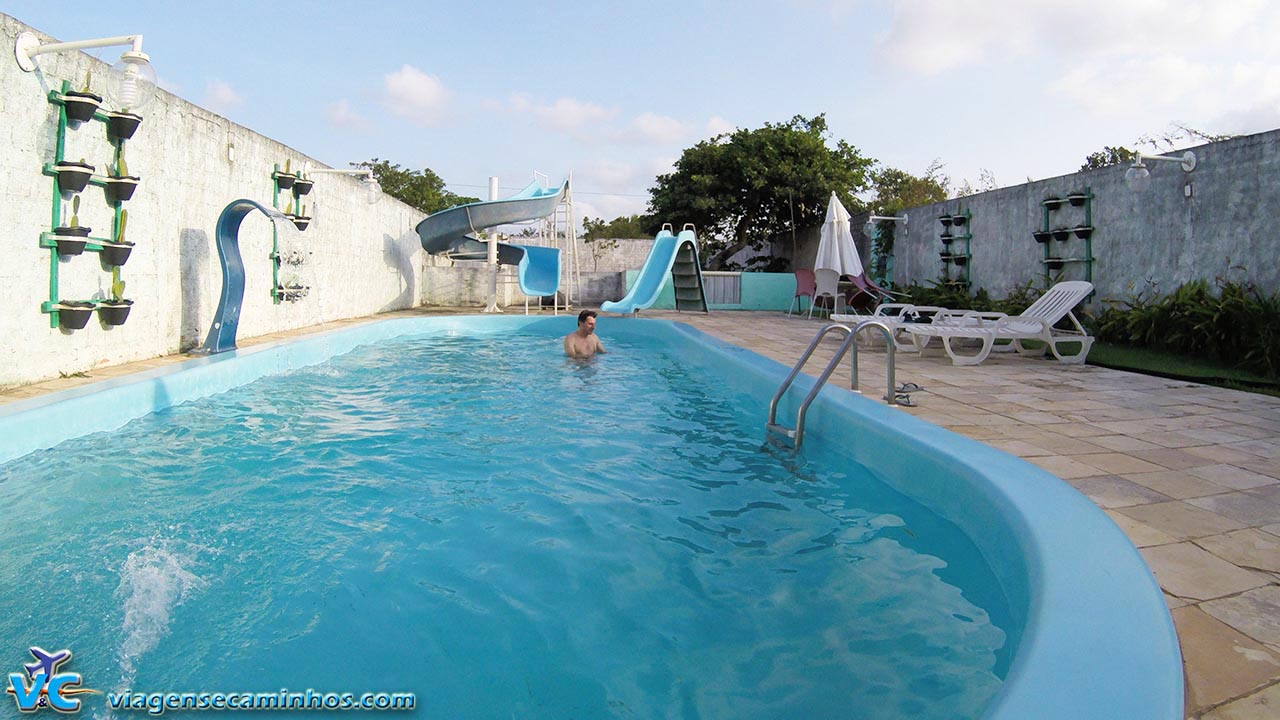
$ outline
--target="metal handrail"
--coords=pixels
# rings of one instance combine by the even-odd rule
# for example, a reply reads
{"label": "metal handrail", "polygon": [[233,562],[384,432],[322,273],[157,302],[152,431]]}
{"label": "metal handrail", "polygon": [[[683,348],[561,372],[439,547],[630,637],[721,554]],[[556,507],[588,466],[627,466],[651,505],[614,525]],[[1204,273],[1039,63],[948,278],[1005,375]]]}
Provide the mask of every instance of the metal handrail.
{"label": "metal handrail", "polygon": [[[847,352],[853,351],[850,357],[851,391],[858,392],[858,359],[856,340],[858,334],[868,327],[877,327],[886,338],[887,358],[887,389],[885,400],[890,405],[897,405],[895,390],[895,350],[892,340],[892,331],[884,323],[874,320],[866,320],[851,328],[845,325],[836,323],[825,326],[818,332],[771,400],[766,430],[783,435],[793,440],[794,448],[798,450],[803,442],[805,419],[809,407]],[[780,400],[808,361],[823,338],[832,331],[844,331],[846,338],[818,378],[798,409],[795,429],[789,429],[776,423],[777,411]]]}

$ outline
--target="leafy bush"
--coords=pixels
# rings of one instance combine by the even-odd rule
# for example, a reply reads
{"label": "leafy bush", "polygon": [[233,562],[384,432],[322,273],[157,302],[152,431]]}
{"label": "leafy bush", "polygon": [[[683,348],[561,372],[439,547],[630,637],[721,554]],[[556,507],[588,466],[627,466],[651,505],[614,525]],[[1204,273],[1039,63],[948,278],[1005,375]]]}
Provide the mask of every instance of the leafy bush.
{"label": "leafy bush", "polygon": [[1102,312],[1094,323],[1093,333],[1101,341],[1167,351],[1219,362],[1232,367],[1273,377],[1280,371],[1280,295],[1264,296],[1252,283],[1231,281],[1218,278],[1216,282],[1216,294],[1208,281],[1198,280],[1184,284],[1167,296],[1161,296],[1150,286],[1131,297],[1117,302]]}

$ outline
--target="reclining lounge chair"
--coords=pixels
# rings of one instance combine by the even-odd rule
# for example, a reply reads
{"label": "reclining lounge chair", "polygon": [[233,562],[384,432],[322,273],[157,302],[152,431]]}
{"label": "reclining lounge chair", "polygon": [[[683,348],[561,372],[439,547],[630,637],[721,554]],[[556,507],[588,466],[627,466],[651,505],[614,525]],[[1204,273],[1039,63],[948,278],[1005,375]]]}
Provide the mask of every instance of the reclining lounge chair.
{"label": "reclining lounge chair", "polygon": [[[1009,344],[1020,354],[1039,356],[1049,349],[1059,361],[1068,364],[1083,364],[1094,340],[1088,335],[1071,310],[1093,291],[1092,283],[1082,281],[1066,281],[1056,284],[1021,314],[1016,316],[983,312],[949,313],[945,319],[928,324],[904,324],[900,327],[910,334],[921,351],[932,337],[940,338],[954,365],[976,365],[984,361],[998,341]],[[953,341],[972,338],[981,342],[981,347],[975,355],[962,355],[955,352]],[[1080,345],[1079,353],[1065,356],[1059,349],[1059,345]],[[1053,327],[1064,318],[1069,319],[1073,327],[1066,330]],[[1035,341],[1042,344],[1035,348],[1026,348],[1023,341]]]}

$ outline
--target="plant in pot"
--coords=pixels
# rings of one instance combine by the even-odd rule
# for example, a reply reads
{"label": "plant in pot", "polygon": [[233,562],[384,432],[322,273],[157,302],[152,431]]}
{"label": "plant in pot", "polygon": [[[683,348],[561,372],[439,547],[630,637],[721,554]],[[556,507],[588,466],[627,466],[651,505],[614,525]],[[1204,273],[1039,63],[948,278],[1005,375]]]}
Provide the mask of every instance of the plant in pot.
{"label": "plant in pot", "polygon": [[286,159],[285,167],[283,171],[278,170],[272,174],[279,190],[287,190],[292,188],[298,177],[291,171],[291,159]]}
{"label": "plant in pot", "polygon": [[950,246],[954,239],[953,235],[949,232],[945,232],[939,237],[944,245],[945,246]]}
{"label": "plant in pot", "polygon": [[94,309],[94,303],[89,301],[74,301],[62,300],[54,307],[59,313],[59,326],[65,329],[74,330],[84,329]]}
{"label": "plant in pot", "polygon": [[296,179],[293,185],[293,191],[296,196],[306,196],[312,189],[315,181],[307,177],[301,169],[297,174]]}
{"label": "plant in pot", "polygon": [[1047,206],[1051,210],[1057,209],[1064,202],[1062,199],[1055,196],[1048,196],[1043,200],[1043,205]]}
{"label": "plant in pot", "polygon": [[122,108],[120,111],[107,111],[107,131],[109,139],[116,142],[132,138],[142,120],[142,116],[129,112],[127,108]]}
{"label": "plant in pot", "polygon": [[963,254],[953,256],[953,262],[958,266],[962,266],[966,265],[968,260],[968,256]]}
{"label": "plant in pot", "polygon": [[1059,241],[1064,241],[1068,240],[1071,234],[1071,230],[1064,227],[1054,228],[1052,232],[1053,238]]}
{"label": "plant in pot", "polygon": [[1067,196],[1067,199],[1072,206],[1078,207],[1083,205],[1087,199],[1087,195],[1082,192],[1073,192]]}
{"label": "plant in pot", "polygon": [[[290,212],[286,214],[299,231],[305,231],[311,221],[310,217],[306,215],[306,208],[305,204],[300,204],[299,214],[295,215]],[[293,204],[290,203],[290,210]]]}
{"label": "plant in pot", "polygon": [[83,157],[79,162],[71,161],[60,161],[54,165],[54,171],[57,177],[57,181],[60,192],[65,193],[77,193],[83,191],[87,185],[95,169],[93,165],[87,163]]}
{"label": "plant in pot", "polygon": [[129,200],[132,196],[140,180],[137,176],[128,175],[128,169],[123,152],[123,147],[117,155],[116,169],[105,179],[105,193],[108,201],[114,204]]}
{"label": "plant in pot", "polygon": [[937,218],[945,228],[949,228],[952,223],[952,217],[949,215],[942,215]]}
{"label": "plant in pot", "polygon": [[952,224],[956,227],[961,227],[965,225],[967,221],[967,217],[962,214],[957,214],[952,217]]}
{"label": "plant in pot", "polygon": [[1060,270],[1064,266],[1065,262],[1062,258],[1052,257],[1048,257],[1045,262],[1050,270]]}
{"label": "plant in pot", "polygon": [[98,304],[98,312],[100,320],[106,325],[111,326],[122,325],[128,317],[133,301],[124,299],[123,295],[126,284],[120,279],[120,269],[117,265],[112,271],[111,299],[104,300]]}
{"label": "plant in pot", "polygon": [[128,214],[128,210],[121,210],[117,235],[113,241],[101,243],[100,257],[104,265],[117,267],[125,264],[135,244],[125,239]]}
{"label": "plant in pot", "polygon": [[1038,230],[1033,232],[1033,236],[1037,242],[1042,244],[1048,242],[1052,237],[1053,233],[1049,230]]}
{"label": "plant in pot", "polygon": [[72,214],[69,225],[56,228],[53,233],[58,255],[78,255],[82,253],[85,247],[91,228],[79,226],[78,213],[80,202],[80,196],[76,195],[72,201]]}
{"label": "plant in pot", "polygon": [[102,102],[103,97],[90,91],[90,72],[86,71],[84,87],[79,91],[65,91],[62,96],[66,117],[69,122],[81,123],[92,119]]}
{"label": "plant in pot", "polygon": [[1094,228],[1091,226],[1085,226],[1083,225],[1072,228],[1076,236],[1081,239],[1088,239],[1091,235]]}

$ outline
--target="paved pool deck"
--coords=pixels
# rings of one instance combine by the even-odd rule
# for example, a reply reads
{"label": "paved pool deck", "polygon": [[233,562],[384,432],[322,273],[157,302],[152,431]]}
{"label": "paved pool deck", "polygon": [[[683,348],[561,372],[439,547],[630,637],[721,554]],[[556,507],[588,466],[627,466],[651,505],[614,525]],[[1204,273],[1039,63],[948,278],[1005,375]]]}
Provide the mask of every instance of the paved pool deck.
{"label": "paved pool deck", "polygon": [[[995,353],[980,367],[955,367],[942,351],[896,354],[896,382],[920,385],[905,412],[1023,458],[1062,478],[1094,501],[1126,532],[1148,563],[1165,594],[1180,640],[1184,663],[1187,717],[1199,720],[1274,720],[1280,716],[1280,398],[1094,367],[1061,365],[1054,360]],[[775,312],[718,312],[710,314],[651,311],[642,316],[681,321],[718,338],[791,367],[824,323]],[[123,365],[0,392],[1,403],[180,362],[186,357],[177,355]],[[475,314],[475,309],[420,308],[241,340],[241,347],[391,317],[430,314]],[[886,352],[878,342],[859,351],[861,389],[867,397],[879,398],[885,391]],[[841,341],[833,334],[821,345],[805,372],[817,376]],[[597,329],[607,347],[611,325],[636,319],[603,315]],[[829,382],[838,387],[849,388],[848,363],[843,361]]]}

